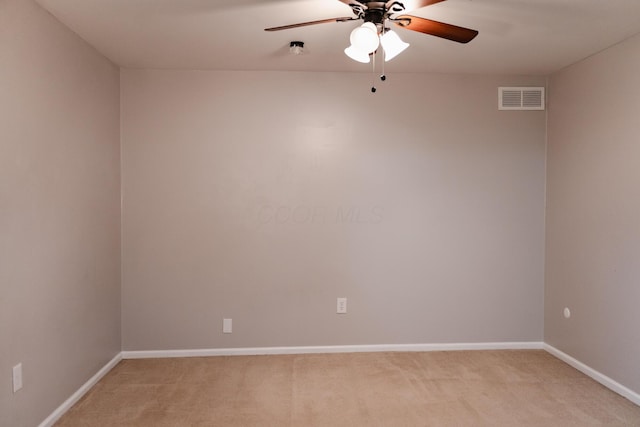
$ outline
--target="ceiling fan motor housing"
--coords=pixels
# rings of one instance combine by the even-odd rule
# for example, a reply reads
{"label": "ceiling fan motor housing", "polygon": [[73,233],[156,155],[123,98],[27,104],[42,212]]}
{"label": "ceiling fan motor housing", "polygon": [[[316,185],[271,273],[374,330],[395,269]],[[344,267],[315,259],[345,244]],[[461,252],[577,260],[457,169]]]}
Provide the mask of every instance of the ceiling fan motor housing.
{"label": "ceiling fan motor housing", "polygon": [[384,9],[367,9],[364,13],[364,22],[370,22],[374,24],[378,27],[382,26],[386,17],[386,13]]}
{"label": "ceiling fan motor housing", "polygon": [[365,22],[370,22],[376,25],[378,32],[383,31],[385,20],[391,17],[390,15],[404,11],[404,5],[398,1],[389,2],[371,1],[362,1],[357,4],[350,4],[354,14]]}

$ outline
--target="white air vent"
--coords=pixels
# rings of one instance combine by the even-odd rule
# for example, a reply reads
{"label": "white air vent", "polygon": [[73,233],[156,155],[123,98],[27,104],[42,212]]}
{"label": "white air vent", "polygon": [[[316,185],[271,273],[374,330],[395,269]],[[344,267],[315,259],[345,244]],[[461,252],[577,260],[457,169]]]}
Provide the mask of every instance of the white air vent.
{"label": "white air vent", "polygon": [[499,110],[545,110],[544,87],[499,87]]}

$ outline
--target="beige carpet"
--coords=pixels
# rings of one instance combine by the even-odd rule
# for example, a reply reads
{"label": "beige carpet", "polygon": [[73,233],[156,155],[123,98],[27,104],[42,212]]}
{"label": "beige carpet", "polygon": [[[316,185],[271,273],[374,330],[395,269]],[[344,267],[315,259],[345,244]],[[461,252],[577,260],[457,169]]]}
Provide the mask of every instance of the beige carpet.
{"label": "beige carpet", "polygon": [[524,350],[520,351],[480,351],[298,355],[129,360],[122,361],[57,423],[57,427],[80,426],[358,426],[640,426],[640,407],[600,385],[546,352]]}

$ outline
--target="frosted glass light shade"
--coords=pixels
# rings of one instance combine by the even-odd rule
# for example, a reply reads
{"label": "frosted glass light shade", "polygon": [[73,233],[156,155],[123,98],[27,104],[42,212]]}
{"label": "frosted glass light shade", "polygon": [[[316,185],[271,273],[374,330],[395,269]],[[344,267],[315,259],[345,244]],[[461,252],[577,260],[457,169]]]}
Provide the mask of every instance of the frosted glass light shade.
{"label": "frosted glass light shade", "polygon": [[382,45],[385,55],[385,62],[389,61],[402,52],[411,45],[403,41],[400,38],[394,31],[390,30],[380,37],[380,41]]}
{"label": "frosted glass light shade", "polygon": [[352,46],[357,49],[367,53],[371,53],[377,49],[380,42],[375,24],[370,22],[366,22],[351,32],[350,39]]}
{"label": "frosted glass light shade", "polygon": [[358,62],[365,63],[369,63],[370,61],[369,54],[358,49],[351,45],[344,50],[345,54],[352,59]]}

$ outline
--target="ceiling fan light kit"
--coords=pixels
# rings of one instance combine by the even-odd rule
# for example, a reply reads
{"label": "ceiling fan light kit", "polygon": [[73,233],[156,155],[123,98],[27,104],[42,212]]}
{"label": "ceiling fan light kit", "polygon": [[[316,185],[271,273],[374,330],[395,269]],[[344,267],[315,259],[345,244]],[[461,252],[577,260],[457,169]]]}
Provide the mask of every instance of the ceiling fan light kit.
{"label": "ceiling fan light kit", "polygon": [[350,37],[351,45],[344,51],[347,56],[356,61],[363,63],[369,63],[369,55],[374,53],[381,44],[385,55],[385,62],[389,61],[409,47],[409,44],[401,40],[397,33],[390,30],[386,29],[382,35],[378,35],[378,30],[375,24],[366,21],[365,23],[353,30]]}

